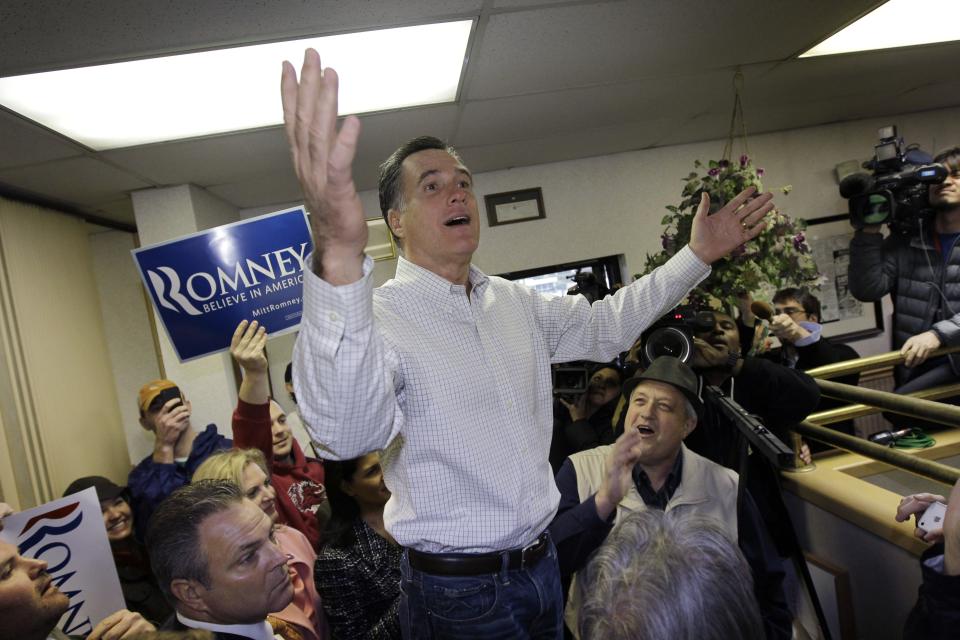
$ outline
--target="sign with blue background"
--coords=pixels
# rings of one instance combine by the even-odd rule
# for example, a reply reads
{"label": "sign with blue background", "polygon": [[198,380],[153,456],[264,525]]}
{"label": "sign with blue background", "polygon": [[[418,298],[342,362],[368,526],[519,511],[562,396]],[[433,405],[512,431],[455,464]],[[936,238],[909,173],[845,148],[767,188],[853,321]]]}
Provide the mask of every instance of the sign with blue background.
{"label": "sign with blue background", "polygon": [[313,249],[304,209],[299,207],[211,229],[163,243],[133,250],[133,256],[152,301],[180,360],[185,361],[228,349],[234,330],[242,319],[257,320],[273,337],[297,329],[302,315],[303,262]]}

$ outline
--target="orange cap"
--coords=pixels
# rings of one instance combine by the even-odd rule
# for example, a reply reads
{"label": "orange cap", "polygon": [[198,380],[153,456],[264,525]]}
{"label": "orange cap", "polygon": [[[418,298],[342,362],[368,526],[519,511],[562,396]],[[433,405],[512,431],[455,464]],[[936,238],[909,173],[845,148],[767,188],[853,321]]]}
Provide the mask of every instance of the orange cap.
{"label": "orange cap", "polygon": [[150,382],[141,387],[138,397],[138,403],[141,412],[146,413],[152,401],[164,390],[178,386],[172,381],[165,379],[158,379]]}

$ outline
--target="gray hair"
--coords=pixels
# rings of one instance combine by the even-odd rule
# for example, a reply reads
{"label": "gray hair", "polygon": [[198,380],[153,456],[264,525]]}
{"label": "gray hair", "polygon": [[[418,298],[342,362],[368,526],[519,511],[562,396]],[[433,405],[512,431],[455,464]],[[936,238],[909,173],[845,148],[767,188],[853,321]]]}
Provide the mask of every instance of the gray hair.
{"label": "gray hair", "polygon": [[696,422],[698,419],[698,415],[696,411],[692,402],[684,395],[682,395],[685,410],[686,414],[686,418],[692,419]]}
{"label": "gray hair", "polygon": [[160,589],[171,604],[176,605],[176,600],[170,588],[171,582],[176,579],[194,580],[209,588],[210,584],[208,561],[201,547],[199,530],[202,523],[209,517],[226,510],[242,502],[244,497],[240,487],[233,482],[222,480],[201,480],[177,489],[161,503],[151,518],[146,537],[146,543],[152,568]]}
{"label": "gray hair", "polygon": [[749,567],[740,551],[715,520],[678,511],[663,512],[651,509],[629,514],[623,518],[578,576],[577,589],[581,604],[578,625],[580,637],[592,640],[730,640],[734,639],[763,640],[764,632]]}

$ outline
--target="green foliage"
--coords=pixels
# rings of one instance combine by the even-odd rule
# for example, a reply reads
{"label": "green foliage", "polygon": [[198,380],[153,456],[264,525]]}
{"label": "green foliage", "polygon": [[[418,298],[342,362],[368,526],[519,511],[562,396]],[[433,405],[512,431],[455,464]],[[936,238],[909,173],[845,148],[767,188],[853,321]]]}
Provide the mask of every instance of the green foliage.
{"label": "green foliage", "polygon": [[[765,217],[766,227],[757,238],[741,246],[728,257],[714,264],[710,276],[691,292],[688,299],[692,304],[708,304],[713,298],[726,308],[735,308],[737,298],[746,293],[755,294],[765,290],[796,286],[818,287],[819,275],[804,234],[805,222],[791,218],[775,208]],[[643,275],[662,265],[689,242],[693,218],[704,191],[710,196],[710,212],[714,213],[745,188],[755,186],[758,192],[764,191],[761,181],[763,169],[755,169],[749,157],[742,155],[738,164],[725,160],[711,160],[706,164],[707,170],[702,176],[694,170],[685,178],[679,205],[666,207],[669,213],[662,218],[661,223],[665,228],[661,238],[663,250],[647,257]],[[693,166],[699,170],[705,165],[697,159]],[[782,192],[787,195],[792,187],[783,187]]]}

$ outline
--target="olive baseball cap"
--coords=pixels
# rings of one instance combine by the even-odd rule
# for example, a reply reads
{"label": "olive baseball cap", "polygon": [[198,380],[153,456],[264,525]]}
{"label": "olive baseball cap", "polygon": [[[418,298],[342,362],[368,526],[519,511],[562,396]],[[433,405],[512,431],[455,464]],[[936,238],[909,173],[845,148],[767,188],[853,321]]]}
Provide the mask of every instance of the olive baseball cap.
{"label": "olive baseball cap", "polygon": [[698,419],[702,417],[703,409],[703,403],[698,394],[699,385],[697,377],[693,370],[679,359],[671,356],[660,356],[654,360],[644,372],[627,380],[623,385],[622,395],[628,402],[632,392],[642,381],[650,380],[669,384],[677,388],[692,404],[697,414]]}

